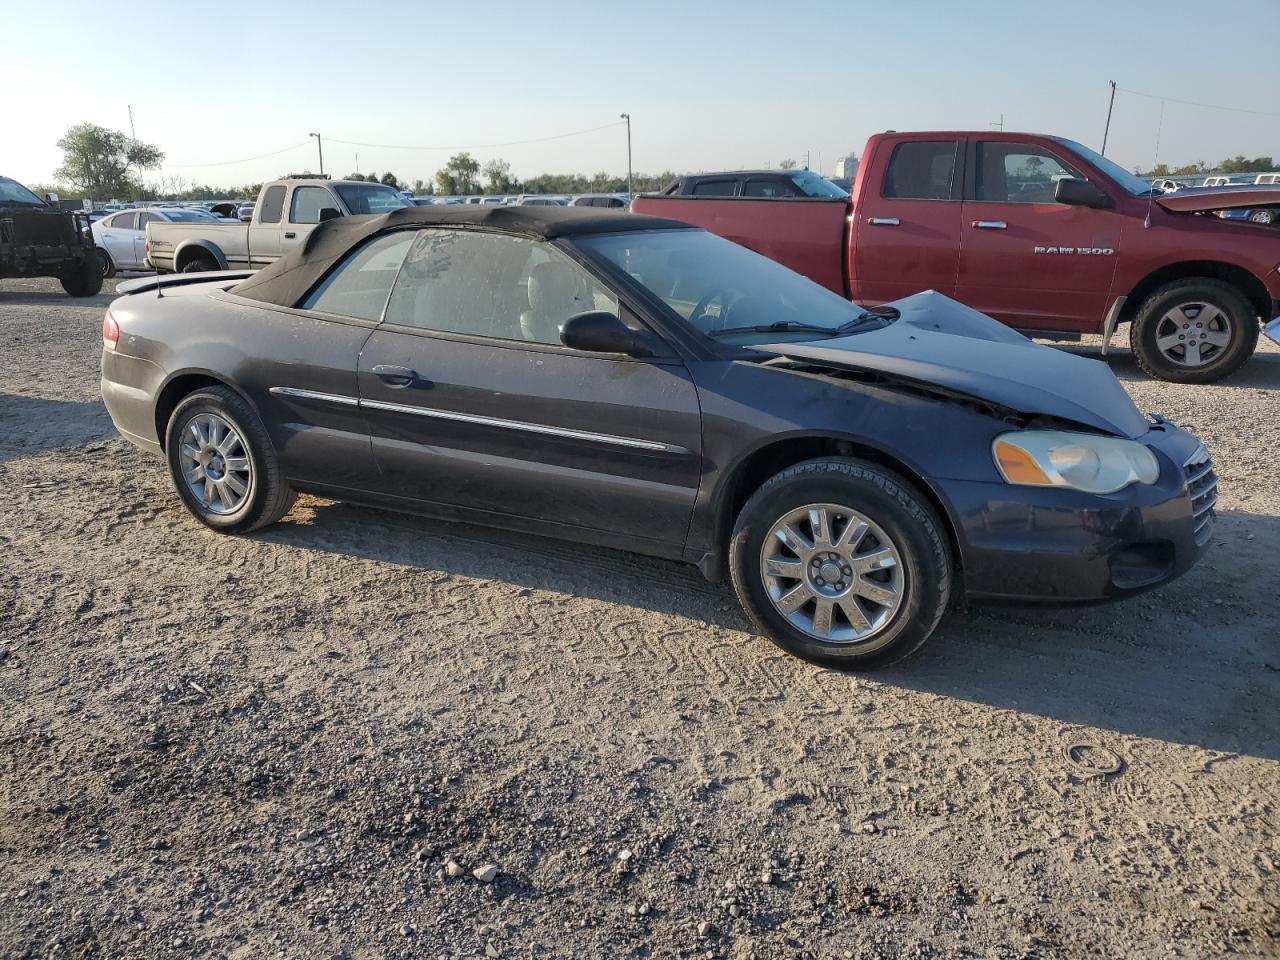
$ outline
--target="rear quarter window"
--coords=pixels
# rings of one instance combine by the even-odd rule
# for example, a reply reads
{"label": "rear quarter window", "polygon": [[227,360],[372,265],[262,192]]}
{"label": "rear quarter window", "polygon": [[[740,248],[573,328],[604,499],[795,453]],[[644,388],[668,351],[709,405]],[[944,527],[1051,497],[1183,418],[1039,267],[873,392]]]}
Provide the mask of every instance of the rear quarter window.
{"label": "rear quarter window", "polygon": [[943,200],[951,199],[955,180],[958,150],[958,141],[916,141],[900,143],[894,148],[884,180],[883,193],[884,198]]}
{"label": "rear quarter window", "polygon": [[282,215],[285,193],[285,187],[281,185],[274,185],[267,189],[262,199],[259,223],[280,223]]}
{"label": "rear quarter window", "polygon": [[695,196],[730,197],[735,195],[737,183],[737,178],[725,178],[721,179],[711,179],[696,181],[693,186],[691,193]]}

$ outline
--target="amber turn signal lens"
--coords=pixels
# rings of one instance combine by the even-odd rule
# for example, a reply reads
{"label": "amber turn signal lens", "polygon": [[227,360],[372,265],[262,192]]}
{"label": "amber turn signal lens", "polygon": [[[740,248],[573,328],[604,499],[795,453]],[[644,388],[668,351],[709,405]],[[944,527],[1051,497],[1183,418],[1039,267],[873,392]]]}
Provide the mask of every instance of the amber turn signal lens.
{"label": "amber turn signal lens", "polygon": [[995,443],[995,454],[998,465],[1006,481],[1013,483],[1035,485],[1053,485],[1051,480],[1027,452],[1007,441],[1001,439]]}

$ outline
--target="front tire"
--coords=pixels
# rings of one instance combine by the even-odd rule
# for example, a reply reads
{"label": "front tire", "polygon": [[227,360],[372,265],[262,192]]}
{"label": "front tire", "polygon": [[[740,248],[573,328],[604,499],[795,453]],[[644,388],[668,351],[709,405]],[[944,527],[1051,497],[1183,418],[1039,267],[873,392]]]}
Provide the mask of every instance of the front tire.
{"label": "front tire", "polygon": [[81,261],[61,275],[59,278],[65,292],[72,297],[96,296],[101,290],[104,280],[104,268],[95,250]]}
{"label": "front tire", "polygon": [[174,486],[187,509],[204,524],[216,530],[232,533],[245,533],[275,523],[288,512],[296,496],[282,474],[279,461],[262,421],[244,399],[227,387],[213,385],[190,394],[175,407],[166,432],[166,456]]}
{"label": "front tire", "polygon": [[1189,278],[1168,283],[1154,291],[1141,305],[1131,326],[1130,341],[1135,358],[1142,369],[1154,378],[1181,383],[1211,383],[1237,370],[1252,354],[1258,340],[1259,326],[1256,310],[1239,289],[1223,281],[1207,278]]}
{"label": "front tire", "polygon": [[809,661],[840,669],[863,669],[899,661],[919,648],[931,635],[946,608],[951,592],[952,564],[942,524],[933,508],[901,477],[885,468],[857,459],[832,458],[800,462],[769,479],[745,504],[735,524],[729,551],[732,580],[741,603],[755,626],[784,650]]}

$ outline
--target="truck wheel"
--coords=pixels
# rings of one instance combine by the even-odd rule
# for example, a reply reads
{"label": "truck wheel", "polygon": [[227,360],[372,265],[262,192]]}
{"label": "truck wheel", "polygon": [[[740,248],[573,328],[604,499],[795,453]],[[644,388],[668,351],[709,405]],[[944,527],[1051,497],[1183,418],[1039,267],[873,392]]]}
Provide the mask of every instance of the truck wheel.
{"label": "truck wheel", "polygon": [[165,451],[174,485],[186,508],[205,525],[224,532],[244,533],[275,523],[288,512],[296,496],[284,477],[271,439],[256,412],[235,392],[224,386],[211,386],[188,395],[178,405],[170,418],[166,434]]}
{"label": "truck wheel", "polygon": [[92,252],[74,266],[65,271],[59,279],[66,293],[73,297],[84,297],[97,295],[101,290],[104,279],[104,269],[96,252]]}
{"label": "truck wheel", "polygon": [[117,270],[115,265],[108,252],[104,248],[98,247],[96,251],[102,265],[102,270],[104,279],[110,279],[116,276]]}
{"label": "truck wheel", "polygon": [[1268,210],[1252,210],[1248,216],[1249,221],[1261,224],[1271,224],[1275,222],[1276,216],[1275,211],[1267,209]]}
{"label": "truck wheel", "polygon": [[209,272],[220,270],[217,263],[211,259],[202,257],[189,261],[182,269],[182,273]]}
{"label": "truck wheel", "polygon": [[1220,280],[1205,278],[1189,278],[1171,282],[1155,290],[1140,306],[1130,330],[1131,347],[1139,366],[1151,376],[1168,381],[1186,383],[1207,383],[1216,381],[1238,369],[1251,355],[1257,343],[1259,326],[1256,310],[1237,288]]}
{"label": "truck wheel", "polygon": [[901,477],[881,467],[860,460],[830,458],[801,462],[772,477],[747,501],[736,522],[729,549],[731,575],[739,599],[754,624],[782,648],[799,657],[838,669],[863,669],[900,660],[919,648],[932,633],[948,603],[953,569],[941,522],[932,508]]}

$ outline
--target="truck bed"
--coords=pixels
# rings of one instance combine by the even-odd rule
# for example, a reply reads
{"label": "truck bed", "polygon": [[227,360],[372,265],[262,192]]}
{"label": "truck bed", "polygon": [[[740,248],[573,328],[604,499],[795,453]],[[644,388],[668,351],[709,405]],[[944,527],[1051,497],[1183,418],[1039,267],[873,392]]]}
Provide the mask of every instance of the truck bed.
{"label": "truck bed", "polygon": [[[678,220],[700,227],[740,244],[807,276],[843,297],[848,295],[846,254],[851,204],[847,199],[797,198],[775,199],[640,195],[632,203],[632,212]],[[767,234],[762,235],[761,222],[767,218],[769,225]]]}
{"label": "truck bed", "polygon": [[249,224],[231,223],[187,223],[153,222],[146,225],[146,235],[149,242],[148,255],[152,267],[164,271],[172,271],[174,267],[174,255],[178,247],[188,240],[195,239],[211,240],[225,256],[231,268],[243,268],[249,263]]}

